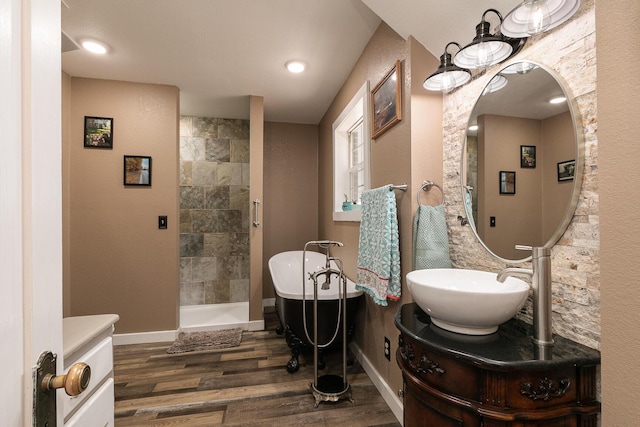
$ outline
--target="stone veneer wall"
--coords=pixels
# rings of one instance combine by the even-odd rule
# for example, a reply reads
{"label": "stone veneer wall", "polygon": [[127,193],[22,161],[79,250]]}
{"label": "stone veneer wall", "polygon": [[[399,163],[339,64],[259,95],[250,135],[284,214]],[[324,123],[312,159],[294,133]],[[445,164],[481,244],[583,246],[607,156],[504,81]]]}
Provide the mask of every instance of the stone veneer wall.
{"label": "stone veneer wall", "polygon": [[[530,38],[522,51],[506,63],[501,64],[476,77],[467,85],[444,97],[444,178],[444,182],[451,246],[452,260],[456,267],[496,271],[506,266],[488,254],[476,240],[469,226],[461,226],[457,219],[458,215],[466,216],[464,212],[459,171],[461,152],[464,142],[468,118],[485,85],[502,68],[512,62],[523,59],[535,61],[555,71],[575,98],[582,121],[582,133],[585,149],[585,163],[582,187],[578,204],[573,218],[566,232],[552,250],[553,308],[553,327],[555,333],[594,348],[600,348],[600,293],[597,154],[595,23],[595,9],[594,0],[583,1],[577,14],[568,22],[546,34]],[[531,306],[529,301],[523,318],[531,322]]]}
{"label": "stone veneer wall", "polygon": [[181,116],[180,123],[180,306],[249,301],[249,171],[249,121]]}

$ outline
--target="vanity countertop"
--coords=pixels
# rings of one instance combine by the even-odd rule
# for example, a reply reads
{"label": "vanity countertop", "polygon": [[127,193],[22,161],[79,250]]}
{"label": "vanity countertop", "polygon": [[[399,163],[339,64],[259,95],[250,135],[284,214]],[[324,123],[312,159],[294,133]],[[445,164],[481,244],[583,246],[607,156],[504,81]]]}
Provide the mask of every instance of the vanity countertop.
{"label": "vanity countertop", "polygon": [[107,331],[111,334],[111,329],[115,323],[119,320],[118,314],[102,314],[100,315],[93,315],[69,317],[63,319],[63,350],[65,360],[95,338],[100,336]]}
{"label": "vanity countertop", "polygon": [[536,360],[534,356],[534,349],[530,338],[533,334],[532,326],[520,320],[514,318],[503,324],[494,334],[482,336],[472,336],[453,333],[440,328],[431,323],[429,316],[419,307],[414,303],[401,305],[396,315],[395,322],[397,328],[405,335],[419,342],[427,348],[478,364],[478,363],[504,370],[528,368],[546,368],[552,365],[560,366],[565,365],[596,365],[600,363],[600,352],[596,350],[556,335],[554,337],[553,353],[551,360]]}

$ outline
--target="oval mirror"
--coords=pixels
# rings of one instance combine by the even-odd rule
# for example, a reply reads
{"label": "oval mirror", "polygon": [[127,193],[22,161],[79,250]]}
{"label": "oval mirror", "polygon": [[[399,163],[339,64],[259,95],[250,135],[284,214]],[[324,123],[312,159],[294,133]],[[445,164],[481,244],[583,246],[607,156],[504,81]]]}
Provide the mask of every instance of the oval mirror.
{"label": "oval mirror", "polygon": [[[461,163],[463,200],[469,222],[480,243],[493,255],[506,262],[522,262],[530,259],[530,253],[515,249],[516,245],[552,247],[563,234],[571,220],[577,203],[582,180],[583,154],[582,132],[578,131],[581,122],[574,100],[555,74],[541,65],[526,60],[504,67],[490,81],[477,101],[471,113]],[[565,98],[555,103],[549,102],[559,97]]]}

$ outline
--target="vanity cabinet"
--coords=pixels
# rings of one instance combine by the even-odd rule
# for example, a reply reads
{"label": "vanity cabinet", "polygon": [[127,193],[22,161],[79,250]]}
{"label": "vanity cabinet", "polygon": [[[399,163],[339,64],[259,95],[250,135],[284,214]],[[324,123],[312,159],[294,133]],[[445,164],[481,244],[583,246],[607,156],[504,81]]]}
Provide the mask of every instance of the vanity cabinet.
{"label": "vanity cabinet", "polygon": [[119,316],[112,314],[73,317],[63,318],[63,344],[65,372],[74,364],[80,362],[86,363],[91,368],[91,375],[88,388],[76,396],[69,396],[62,390],[58,390],[58,408],[63,410],[64,418],[64,426],[69,427],[77,427],[114,426],[114,390],[113,367],[113,348],[112,337],[115,323],[119,320]]}
{"label": "vanity cabinet", "polygon": [[496,333],[484,336],[471,336],[451,333],[432,324],[428,316],[415,304],[406,304],[399,308],[395,321],[400,334],[396,359],[403,373],[404,387],[404,426],[436,427],[463,426],[504,427],[508,426],[529,427],[535,426],[556,427],[597,427],[600,404],[596,397],[596,372],[601,359],[598,351],[560,337],[554,337],[555,343],[551,360],[536,360],[530,338],[532,334],[531,326],[515,318],[502,325]]}

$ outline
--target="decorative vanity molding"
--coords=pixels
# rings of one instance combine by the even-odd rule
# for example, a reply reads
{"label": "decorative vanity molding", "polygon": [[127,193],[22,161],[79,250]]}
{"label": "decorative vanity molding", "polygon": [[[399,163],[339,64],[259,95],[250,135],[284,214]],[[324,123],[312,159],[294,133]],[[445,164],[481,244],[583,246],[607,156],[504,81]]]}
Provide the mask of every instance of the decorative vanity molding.
{"label": "decorative vanity molding", "polygon": [[397,313],[395,323],[400,332],[400,342],[396,357],[403,374],[404,384],[404,427],[448,426],[521,427],[545,425],[557,427],[596,427],[601,406],[596,396],[596,369],[600,362],[600,355],[598,351],[561,337],[556,337],[551,360],[536,360],[531,338],[532,328],[521,320],[513,319],[502,325],[496,333],[483,336],[473,336],[451,333],[431,324],[430,319],[415,303],[402,305]]}

